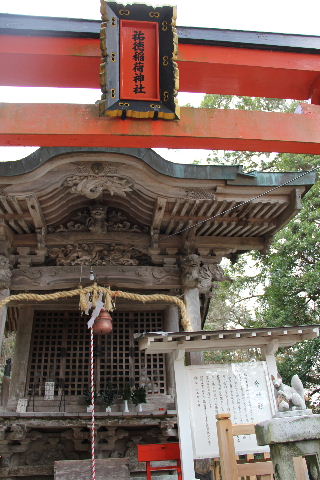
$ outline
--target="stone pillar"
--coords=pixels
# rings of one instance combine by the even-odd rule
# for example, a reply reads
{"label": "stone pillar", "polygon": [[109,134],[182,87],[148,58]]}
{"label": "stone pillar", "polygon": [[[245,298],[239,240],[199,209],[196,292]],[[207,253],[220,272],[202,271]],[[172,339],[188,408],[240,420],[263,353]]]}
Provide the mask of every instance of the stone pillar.
{"label": "stone pillar", "polygon": [[[179,312],[178,307],[174,305],[170,305],[167,309],[165,315],[164,323],[164,327],[165,331],[170,332],[179,332]],[[167,393],[174,398],[175,396],[175,391],[174,368],[174,359],[172,353],[168,353],[166,356],[166,366],[167,388]]]}
{"label": "stone pillar", "polygon": [[33,322],[33,307],[25,307],[20,310],[16,340],[15,352],[13,362],[12,376],[9,394],[9,400],[8,405],[15,408],[18,399],[25,397],[25,390],[28,367],[29,354]]}
{"label": "stone pillar", "polygon": [[255,428],[258,445],[269,445],[276,478],[278,480],[298,480],[297,472],[295,466],[295,458],[304,456],[314,479],[320,479],[320,415],[310,415],[306,414],[307,410],[297,410],[284,413],[280,416],[279,414],[271,419],[256,425]]}
{"label": "stone pillar", "polygon": [[294,480],[298,477],[296,477],[294,462],[293,460],[294,458],[290,453],[290,447],[288,450],[284,448],[277,445],[270,445],[270,452],[275,471],[275,475],[277,480]]}
{"label": "stone pillar", "polygon": [[[200,306],[199,289],[196,287],[192,288],[184,288],[184,299],[186,306],[187,312],[191,322],[194,331],[201,330],[201,319]],[[203,364],[203,357],[202,353],[198,352],[190,352],[190,364]]]}

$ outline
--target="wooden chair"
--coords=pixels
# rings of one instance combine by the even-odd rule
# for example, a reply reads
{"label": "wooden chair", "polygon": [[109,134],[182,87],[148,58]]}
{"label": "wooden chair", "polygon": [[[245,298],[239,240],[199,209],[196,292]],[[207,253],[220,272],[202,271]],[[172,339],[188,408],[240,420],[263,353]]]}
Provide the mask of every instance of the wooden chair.
{"label": "wooden chair", "polygon": [[222,480],[237,480],[242,477],[246,478],[255,479],[257,475],[260,480],[268,480],[273,479],[273,466],[269,455],[267,458],[263,455],[263,461],[254,461],[254,455],[246,456],[248,461],[244,463],[237,463],[237,456],[235,450],[233,436],[251,434],[255,434],[254,424],[245,424],[233,425],[230,419],[230,414],[216,414],[217,424],[217,431],[220,456],[220,468]]}
{"label": "wooden chair", "polygon": [[[152,480],[152,472],[162,470],[176,470],[178,475],[178,479],[182,480],[182,474],[180,456],[180,450],[179,443],[169,443],[165,444],[154,444],[138,445],[138,462],[146,462],[146,466],[147,480]],[[167,461],[170,460],[176,460],[176,465],[155,466],[151,465],[151,462],[156,461]]]}
{"label": "wooden chair", "polygon": [[[274,478],[273,474],[274,472],[272,463],[269,452],[262,454],[261,460],[256,461],[254,454],[245,454],[246,460],[242,463],[238,463],[241,461],[235,451],[233,436],[251,434],[255,434],[254,424],[232,424],[230,418],[230,414],[216,414],[217,424],[217,430],[220,456],[219,463],[219,469],[217,462],[214,462],[214,468],[215,480],[238,480],[238,478],[248,478],[251,480],[257,479],[262,480],[269,480]],[[296,477],[297,480],[305,480],[309,479],[305,459],[301,457],[294,458]]]}

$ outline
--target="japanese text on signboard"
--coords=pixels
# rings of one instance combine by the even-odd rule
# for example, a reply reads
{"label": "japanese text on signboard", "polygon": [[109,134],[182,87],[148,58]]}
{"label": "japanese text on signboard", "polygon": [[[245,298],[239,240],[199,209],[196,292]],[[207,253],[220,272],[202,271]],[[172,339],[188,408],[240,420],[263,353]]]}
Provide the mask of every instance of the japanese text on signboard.
{"label": "japanese text on signboard", "polygon": [[[234,424],[256,423],[272,417],[274,399],[271,392],[265,362],[256,362],[254,363],[196,366],[187,367],[190,396],[191,420],[196,458],[205,458],[219,455],[217,440],[215,414],[220,413],[230,413]],[[258,447],[254,435],[242,435],[235,438],[237,453],[265,451],[265,447]]]}
{"label": "japanese text on signboard", "polygon": [[121,20],[121,28],[120,43],[121,47],[120,62],[120,84],[121,98],[129,100],[138,100],[155,101],[160,99],[159,53],[158,28],[158,23],[152,22]]}
{"label": "japanese text on signboard", "polygon": [[145,48],[145,37],[144,33],[140,30],[134,30],[133,39],[133,47],[134,53],[133,58],[135,63],[133,67],[134,75],[133,79],[135,84],[133,91],[137,94],[137,93],[141,93],[145,94],[144,77],[144,66],[145,56],[144,52]]}

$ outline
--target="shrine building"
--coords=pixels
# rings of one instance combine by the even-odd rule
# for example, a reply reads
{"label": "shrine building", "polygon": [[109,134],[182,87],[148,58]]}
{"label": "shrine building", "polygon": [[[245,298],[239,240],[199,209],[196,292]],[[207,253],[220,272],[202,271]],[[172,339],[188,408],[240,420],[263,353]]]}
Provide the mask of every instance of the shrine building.
{"label": "shrine building", "polygon": [[[167,161],[150,149],[80,148],[41,148],[25,159],[0,164],[1,201],[1,286],[3,296],[24,291],[41,293],[90,285],[90,270],[101,285],[137,293],[164,293],[184,298],[195,331],[201,330],[206,317],[212,288],[225,278],[219,263],[223,257],[234,259],[240,254],[252,250],[265,251],[275,233],[299,211],[302,197],[315,181],[314,173],[294,181],[296,173],[244,173],[241,166],[205,166],[174,164]],[[2,469],[13,466],[21,468],[22,477],[28,472],[49,475],[54,460],[87,458],[90,449],[89,424],[84,398],[89,388],[89,332],[86,319],[80,315],[78,298],[38,303],[30,301],[11,304],[1,318],[1,331],[16,331],[16,345],[11,376],[2,392]],[[138,333],[181,330],[178,308],[161,301],[145,304],[118,299],[113,314],[113,334],[96,337],[96,392],[102,391],[110,382],[121,391],[126,383],[146,385],[148,400],[142,416],[131,409],[131,413],[123,416],[120,400],[114,403],[112,416],[106,417],[101,405],[97,414],[99,458],[133,455],[134,447],[142,439],[150,443],[176,439],[174,380],[169,354],[149,355],[139,348],[133,335]],[[54,381],[54,400],[45,399],[45,382]],[[17,413],[18,402],[27,398],[26,413]],[[191,353],[191,361],[198,361],[197,353]],[[194,223],[199,226],[188,230],[183,230]],[[198,223],[209,217],[216,217],[203,223]]]}
{"label": "shrine building", "polygon": [[[190,165],[170,163],[149,147],[239,150],[320,154],[319,117],[319,39],[315,37],[179,27],[175,28],[175,15],[164,21],[153,7],[139,6],[152,27],[133,41],[127,22],[130,11],[110,1],[101,14],[103,22],[0,14],[0,85],[98,88],[101,57],[102,99],[93,105],[47,104],[0,104],[0,145],[37,145],[41,147],[24,159],[0,163],[0,299],[28,292],[28,299],[11,301],[0,312],[0,346],[11,331],[16,335],[14,356],[7,360],[1,389],[0,426],[0,479],[49,480],[70,478],[54,474],[55,462],[92,459],[93,470],[96,461],[128,458],[131,476],[145,469],[137,460],[137,445],[181,441],[177,418],[177,382],[173,363],[199,365],[204,345],[212,349],[260,347],[270,372],[277,372],[274,353],[279,346],[287,346],[319,335],[316,326],[208,332],[202,333],[214,288],[226,278],[220,263],[224,257],[234,262],[241,253],[267,250],[275,234],[301,210],[301,199],[316,181],[316,172],[245,172],[241,165]],[[150,303],[114,296],[113,333],[91,337],[87,317],[79,309],[79,296],[40,301],[31,294],[48,294],[92,286],[94,282],[113,291],[157,296]],[[181,91],[305,100],[311,99],[313,105],[304,104],[294,113],[180,108],[176,103],[179,67]],[[118,95],[119,79],[118,52],[128,43],[136,49],[135,54],[150,56],[155,81],[146,82],[141,75],[130,78],[126,102]],[[133,404],[124,412],[122,394],[126,387],[144,387],[148,398],[140,413]],[[186,435],[181,457],[185,480],[194,479],[191,437]],[[100,398],[110,386],[118,392],[108,413]],[[188,330],[177,305],[165,300],[170,297],[182,300],[190,325]],[[86,408],[92,381],[97,397],[92,415]],[[146,63],[130,58],[121,65],[126,68],[149,68]],[[119,35],[105,35],[106,28],[123,28],[123,43],[119,45]],[[181,408],[188,419],[187,403],[180,394]],[[131,20],[139,26],[146,20],[134,15]],[[148,102],[143,103],[144,88],[150,93]],[[156,66],[154,50],[163,56]],[[159,84],[170,79],[168,89]],[[173,360],[173,351],[181,356]]]}

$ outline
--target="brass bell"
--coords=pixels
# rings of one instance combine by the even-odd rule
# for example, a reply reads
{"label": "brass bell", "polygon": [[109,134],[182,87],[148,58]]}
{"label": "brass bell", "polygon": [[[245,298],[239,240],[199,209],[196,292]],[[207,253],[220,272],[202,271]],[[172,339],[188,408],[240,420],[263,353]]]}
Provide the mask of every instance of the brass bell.
{"label": "brass bell", "polygon": [[100,312],[93,325],[93,333],[96,335],[106,335],[112,332],[113,327],[112,324],[112,318],[109,312],[103,308],[100,311]]}

